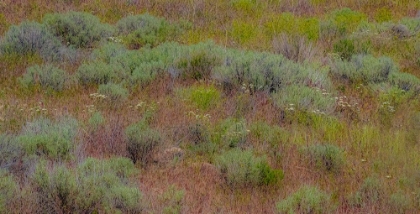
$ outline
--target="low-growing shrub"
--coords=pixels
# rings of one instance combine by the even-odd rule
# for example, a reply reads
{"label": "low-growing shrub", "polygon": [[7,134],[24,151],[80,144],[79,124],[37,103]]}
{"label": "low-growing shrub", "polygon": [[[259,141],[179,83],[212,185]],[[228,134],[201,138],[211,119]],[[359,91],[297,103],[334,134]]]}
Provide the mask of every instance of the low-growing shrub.
{"label": "low-growing shrub", "polygon": [[246,21],[238,20],[234,20],[232,23],[231,31],[230,33],[234,40],[240,44],[241,45],[243,45],[252,40],[257,34],[257,27],[253,24]]}
{"label": "low-growing shrub", "polygon": [[147,124],[141,121],[141,122],[128,126],[125,130],[126,139],[127,147],[127,151],[131,160],[135,163],[140,162],[144,166],[150,162],[154,151],[159,145],[161,142],[161,136],[159,132],[150,128],[149,128]]}
{"label": "low-growing shrub", "polygon": [[185,98],[190,102],[196,107],[199,109],[206,111],[218,104],[218,103],[221,99],[221,94],[216,87],[212,86],[206,86],[200,85],[198,86],[193,86],[189,88],[182,89],[176,90],[179,95],[179,96]]}
{"label": "low-growing shrub", "polygon": [[374,17],[375,21],[379,23],[383,22],[387,22],[392,20],[392,14],[391,10],[386,7],[383,7],[381,8],[375,12],[375,16]]}
{"label": "low-growing shrub", "polygon": [[305,37],[309,40],[313,41],[318,39],[320,27],[319,26],[319,20],[314,18],[302,18],[294,16],[292,13],[282,13],[281,15],[277,16],[270,17],[264,24],[266,34],[271,37],[275,37],[281,34],[287,34],[293,36]]}
{"label": "low-growing shrub", "polygon": [[5,172],[2,171],[0,171],[0,212],[5,213],[6,213],[14,208],[10,206],[12,205],[13,199],[17,196],[18,190],[18,184],[14,181],[13,176],[9,175]]}
{"label": "low-growing shrub", "polygon": [[59,213],[102,212],[107,212],[140,213],[143,207],[141,203],[141,193],[128,178],[135,173],[135,168],[129,159],[121,158],[113,158],[106,160],[100,160],[89,158],[73,169],[63,166],[57,166],[50,169],[45,162],[39,163],[33,176],[35,194],[37,199],[36,210],[42,213],[49,212]]}
{"label": "low-growing shrub", "polygon": [[334,44],[334,52],[338,53],[339,54],[341,59],[344,60],[350,60],[351,56],[355,54],[355,47],[352,40],[346,39],[342,39],[340,40]]}
{"label": "low-growing shrub", "polygon": [[382,199],[384,192],[380,182],[377,178],[371,177],[369,177],[365,179],[357,192],[349,198],[349,201],[350,205],[355,206],[366,206],[370,204],[376,203],[380,203],[383,198]]}
{"label": "low-growing shrub", "polygon": [[371,55],[354,55],[349,62],[339,59],[334,61],[331,70],[332,73],[340,78],[345,80],[349,80],[354,83],[378,83],[383,82],[388,80],[389,75],[393,73],[398,71],[398,67],[390,58],[386,57],[381,57],[377,58]]}
{"label": "low-growing shrub", "polygon": [[390,80],[391,84],[396,86],[402,90],[407,91],[413,91],[418,94],[420,93],[420,79],[413,75],[408,73],[396,72],[392,73],[391,73],[389,77],[389,82]]}
{"label": "low-growing shrub", "polygon": [[69,74],[65,71],[59,68],[49,64],[47,65],[40,65],[42,66],[37,65],[27,68],[26,73],[20,79],[21,84],[27,87],[39,84],[44,88],[48,88],[57,91],[61,91],[70,85],[70,78]]}
{"label": "low-growing shrub", "polygon": [[124,18],[118,21],[116,25],[117,30],[118,34],[126,36],[126,43],[131,47],[137,49],[146,45],[153,47],[170,39],[174,38],[181,29],[177,26],[171,24],[162,18],[155,17],[151,15],[147,14],[143,14],[139,15],[131,15]]}
{"label": "low-growing shrub", "polygon": [[293,61],[301,63],[307,61],[311,61],[316,55],[320,55],[318,48],[314,46],[315,45],[303,37],[289,36],[283,34],[279,37],[275,37],[272,42],[273,48],[275,53],[281,54],[288,59]]}
{"label": "low-growing shrub", "polygon": [[272,126],[262,121],[258,121],[250,125],[250,135],[256,142],[259,146],[263,146],[269,154],[272,154],[276,158],[282,157],[282,148],[288,141],[290,134],[284,129],[276,125]]}
{"label": "low-growing shrub", "polygon": [[189,48],[188,53],[176,59],[174,63],[176,68],[180,70],[181,74],[181,77],[185,78],[189,78],[197,80],[204,79],[210,79],[212,71],[214,67],[220,65],[221,61],[220,56],[216,56],[217,52],[213,52],[211,45],[209,45],[207,49],[203,49],[203,46],[196,46]]}
{"label": "low-growing shrub", "polygon": [[78,129],[78,122],[72,118],[63,118],[55,122],[45,118],[40,118],[28,123],[23,127],[21,134],[17,136],[16,140],[23,148],[26,154],[30,156],[34,155],[48,158],[58,160],[68,159],[74,146],[74,142]]}
{"label": "low-growing shrub", "polygon": [[234,149],[223,153],[215,158],[215,162],[218,167],[221,171],[225,179],[227,185],[234,187],[243,187],[259,185],[266,185],[273,184],[277,182],[283,178],[283,174],[282,170],[277,170],[273,169],[269,166],[265,157],[255,157],[252,153],[252,151],[243,151],[239,149]]}
{"label": "low-growing shrub", "polygon": [[308,146],[302,149],[302,151],[311,166],[319,169],[337,173],[341,171],[345,163],[344,151],[340,148],[334,145],[328,144],[319,144],[317,145]]}
{"label": "low-growing shrub", "polygon": [[89,118],[88,122],[89,126],[91,126],[94,132],[95,131],[101,126],[104,125],[105,121],[105,119],[101,113],[102,112],[95,112],[95,114],[94,112],[90,118]]}
{"label": "low-growing shrub", "polygon": [[411,33],[407,26],[406,26],[402,24],[395,24],[397,25],[393,25],[390,30],[393,36],[400,38],[398,39],[403,39],[408,37],[411,36]]}
{"label": "low-growing shrub", "polygon": [[122,44],[111,42],[109,42],[105,44],[100,46],[99,48],[94,50],[91,55],[91,58],[94,60],[100,60],[108,64],[110,64],[112,59],[120,55],[126,54],[128,51]]}
{"label": "low-growing shrub", "polygon": [[71,11],[63,14],[58,13],[50,14],[45,15],[43,21],[51,32],[55,35],[62,38],[62,41],[66,44],[73,47],[80,48],[91,47],[95,42],[99,41],[104,38],[112,35],[112,28],[110,25],[102,24],[99,19],[99,18],[91,14],[83,12],[77,12]]}
{"label": "low-growing shrub", "polygon": [[18,162],[23,155],[23,153],[22,149],[20,145],[16,143],[14,137],[8,135],[2,134],[0,134],[0,169],[4,169],[10,171],[18,170],[19,164]]}
{"label": "low-growing shrub", "polygon": [[243,119],[228,118],[223,121],[220,125],[220,129],[221,137],[220,142],[222,147],[224,147],[233,148],[242,146],[246,143],[248,132],[246,121],[247,120]]}
{"label": "low-growing shrub", "polygon": [[251,52],[250,51],[246,52],[234,50],[228,50],[225,61],[221,66],[215,66],[213,77],[224,85],[231,85],[237,88],[244,86],[247,86],[251,94],[256,91],[262,91],[275,92],[284,86],[297,84],[308,85],[329,89],[332,85],[325,68],[313,65],[293,63],[293,62],[286,59],[281,55],[265,53]]}
{"label": "low-growing shrub", "polygon": [[320,24],[320,37],[325,40],[325,39],[329,39],[342,36],[355,30],[362,21],[367,21],[367,16],[359,12],[352,10],[348,8],[343,8],[341,9],[335,10],[330,13],[325,21]]}
{"label": "low-growing shrub", "polygon": [[17,26],[12,26],[6,33],[4,37],[0,43],[0,54],[32,55],[36,54],[40,56],[45,60],[58,60],[62,59],[63,51],[64,50],[59,40],[52,34],[41,24],[34,22],[30,22],[26,21]]}
{"label": "low-growing shrub", "polygon": [[127,89],[122,86],[118,84],[110,83],[106,83],[108,84],[103,84],[99,85],[98,92],[99,94],[104,95],[105,95],[105,100],[107,104],[113,108],[119,107],[123,105],[124,103],[128,98],[129,94]]}
{"label": "low-growing shrub", "polygon": [[258,2],[255,0],[231,0],[230,3],[236,10],[242,11],[250,13],[250,12],[254,12],[255,10],[258,6]]}
{"label": "low-growing shrub", "polygon": [[390,195],[388,201],[388,206],[390,207],[390,211],[393,213],[407,213],[411,206],[411,202],[410,197],[401,192],[397,192]]}
{"label": "low-growing shrub", "polygon": [[407,27],[411,35],[413,35],[419,32],[420,30],[420,20],[417,16],[417,18],[409,18],[405,17],[407,18],[402,18],[399,23],[399,24],[403,25]]}
{"label": "low-growing shrub", "polygon": [[312,112],[317,113],[331,113],[335,108],[335,101],[332,96],[329,92],[323,91],[317,88],[313,88],[305,86],[295,85],[285,87],[285,88],[272,95],[274,99],[276,105],[281,108],[292,111],[299,110]]}
{"label": "low-growing shrub", "polygon": [[168,189],[162,194],[161,198],[163,201],[165,206],[163,210],[163,214],[174,214],[181,213],[183,200],[185,195],[185,194],[184,190],[181,190],[177,188],[173,185],[172,185],[168,187]]}
{"label": "low-growing shrub", "polygon": [[290,196],[281,201],[276,204],[277,211],[280,213],[296,213],[311,214],[315,214],[328,213],[333,212],[334,208],[331,198],[330,194],[326,193],[318,188],[319,187],[306,185],[303,186]]}
{"label": "low-growing shrub", "polygon": [[123,77],[124,79],[124,72],[122,68],[113,64],[110,65],[100,61],[93,61],[95,62],[90,62],[82,64],[77,70],[76,75],[79,81],[82,85],[97,84],[106,84],[112,82],[120,82]]}

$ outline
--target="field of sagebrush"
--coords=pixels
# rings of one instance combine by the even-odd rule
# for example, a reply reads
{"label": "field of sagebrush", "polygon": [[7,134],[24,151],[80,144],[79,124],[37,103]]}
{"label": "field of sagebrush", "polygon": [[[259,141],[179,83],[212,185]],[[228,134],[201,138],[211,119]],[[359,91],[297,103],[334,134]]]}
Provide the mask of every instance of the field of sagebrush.
{"label": "field of sagebrush", "polygon": [[0,213],[330,213],[417,213],[420,209],[420,11],[420,1],[411,1],[323,0],[260,1],[254,0],[159,0],[89,1],[85,0],[29,1],[3,0],[0,7]]}

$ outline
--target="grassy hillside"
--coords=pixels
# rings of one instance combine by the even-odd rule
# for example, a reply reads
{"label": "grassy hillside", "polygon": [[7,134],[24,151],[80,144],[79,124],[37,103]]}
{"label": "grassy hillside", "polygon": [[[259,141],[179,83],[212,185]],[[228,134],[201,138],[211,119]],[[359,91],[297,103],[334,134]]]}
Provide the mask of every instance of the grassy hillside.
{"label": "grassy hillside", "polygon": [[420,36],[419,1],[378,1],[342,0],[332,2],[323,0],[275,1],[235,0],[228,1],[142,0],[110,1],[5,1],[0,4],[0,123],[0,213],[417,213],[420,209]]}

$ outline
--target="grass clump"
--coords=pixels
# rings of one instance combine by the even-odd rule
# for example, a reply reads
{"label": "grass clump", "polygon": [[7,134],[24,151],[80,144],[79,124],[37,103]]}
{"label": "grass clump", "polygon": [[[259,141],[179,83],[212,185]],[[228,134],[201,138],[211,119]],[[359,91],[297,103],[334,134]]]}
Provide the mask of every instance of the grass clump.
{"label": "grass clump", "polygon": [[112,158],[108,160],[100,160],[89,158],[78,165],[76,169],[72,169],[65,166],[57,166],[50,169],[45,162],[39,163],[33,176],[34,188],[37,200],[37,211],[44,213],[45,212],[79,213],[80,212],[111,212],[136,213],[141,212],[142,208],[140,191],[130,182],[129,177],[135,173],[135,168],[129,159],[121,158]]}
{"label": "grass clump", "polygon": [[43,21],[51,32],[62,39],[63,43],[69,46],[77,48],[81,48],[92,47],[94,43],[99,41],[104,38],[112,35],[112,27],[101,23],[98,17],[88,13],[71,11],[63,14],[58,13],[50,14],[45,15]]}
{"label": "grass clump", "polygon": [[243,187],[259,185],[267,185],[276,183],[283,178],[283,171],[273,169],[269,166],[267,161],[265,157],[255,157],[252,153],[252,151],[243,151],[239,149],[234,149],[223,153],[215,158],[215,162],[218,167],[221,171],[224,177],[226,184],[232,187]]}
{"label": "grass clump", "polygon": [[127,146],[126,144],[127,151],[131,160],[135,163],[140,162],[144,166],[151,162],[153,153],[157,147],[161,144],[161,134],[157,131],[149,127],[148,124],[143,121],[138,122],[129,126],[125,129],[126,140]]}
{"label": "grass clump", "polygon": [[68,87],[70,82],[70,78],[69,74],[65,71],[48,63],[47,65],[37,65],[27,68],[26,73],[21,77],[20,81],[22,85],[26,87],[30,87],[39,84],[42,88],[47,89],[51,89],[55,91],[61,91],[67,87]]}
{"label": "grass clump", "polygon": [[16,26],[11,26],[10,28],[0,42],[0,54],[14,54],[22,56],[31,55],[37,55],[41,56],[45,60],[49,60],[49,61],[62,59],[63,53],[63,49],[61,44],[59,40],[54,35],[49,32],[45,26],[36,22],[32,22],[26,21]]}
{"label": "grass clump", "polygon": [[21,133],[16,138],[17,142],[21,145],[26,154],[30,156],[39,156],[56,160],[64,160],[69,158],[74,145],[74,141],[76,137],[78,129],[78,122],[72,118],[63,118],[55,122],[45,118],[38,118],[31,122],[28,122],[23,128]]}
{"label": "grass clump", "polygon": [[116,25],[118,35],[125,36],[126,43],[132,48],[137,49],[144,46],[149,46],[154,47],[161,43],[169,40],[175,37],[182,29],[178,26],[170,24],[169,22],[162,18],[156,17],[146,13],[147,14],[135,15],[131,15],[124,18],[118,21]]}
{"label": "grass clump", "polygon": [[317,213],[315,214],[328,213],[333,212],[334,208],[331,200],[331,196],[327,193],[319,189],[318,187],[314,186],[305,185],[299,189],[294,193],[288,197],[281,201],[276,204],[277,211],[280,213],[297,213],[312,214]]}
{"label": "grass clump", "polygon": [[344,151],[340,148],[334,145],[328,144],[317,144],[319,145],[314,145],[303,148],[302,152],[304,153],[308,160],[311,165],[316,168],[330,172],[334,172],[336,173],[341,171],[345,163]]}

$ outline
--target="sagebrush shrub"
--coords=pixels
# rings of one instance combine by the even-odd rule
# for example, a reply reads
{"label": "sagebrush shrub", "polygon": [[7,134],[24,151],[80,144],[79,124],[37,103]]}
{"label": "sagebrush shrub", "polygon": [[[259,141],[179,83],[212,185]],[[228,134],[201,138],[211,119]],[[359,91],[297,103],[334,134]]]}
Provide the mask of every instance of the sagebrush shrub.
{"label": "sagebrush shrub", "polygon": [[334,145],[328,144],[318,144],[316,145],[308,146],[302,149],[302,151],[306,158],[309,162],[309,164],[316,168],[332,172],[340,172],[344,166],[345,162],[344,151],[340,148]]}
{"label": "sagebrush shrub", "polygon": [[325,68],[310,65],[305,63],[303,64],[298,64],[286,59],[281,55],[271,54],[264,52],[261,53],[248,51],[229,50],[225,57],[225,62],[220,66],[215,66],[213,78],[222,83],[228,83],[236,87],[246,86],[250,92],[261,91],[275,92],[284,86],[297,84],[308,85],[324,88],[331,88],[331,82],[326,72]]}
{"label": "sagebrush shrub", "polygon": [[58,60],[62,59],[63,51],[64,50],[58,38],[57,38],[47,30],[45,26],[36,22],[32,22],[26,21],[16,26],[11,26],[9,30],[6,33],[4,37],[0,42],[0,54],[32,55],[36,54],[40,56],[45,60]]}
{"label": "sagebrush shrub", "polygon": [[16,138],[17,142],[22,146],[26,154],[30,156],[39,156],[57,160],[68,159],[74,146],[74,142],[78,129],[78,121],[72,118],[63,118],[55,122],[45,118],[40,118],[28,123],[23,127],[21,133]]}
{"label": "sagebrush shrub", "polygon": [[43,21],[51,32],[55,35],[61,38],[64,44],[78,48],[82,48],[89,47],[93,46],[95,42],[99,41],[104,38],[112,35],[113,31],[111,26],[104,24],[100,22],[99,18],[91,14],[83,12],[77,12],[71,11],[63,14],[57,13],[44,15]]}
{"label": "sagebrush shrub", "polygon": [[399,24],[406,26],[408,29],[410,34],[413,35],[419,32],[420,30],[420,19],[418,18],[408,18],[406,17],[401,19]]}
{"label": "sagebrush shrub", "polygon": [[141,212],[143,206],[141,203],[141,193],[129,179],[136,171],[134,166],[129,159],[123,158],[113,158],[106,160],[100,160],[92,158],[88,158],[74,169],[69,168],[63,165],[49,168],[45,162],[39,163],[32,178],[34,183],[34,189],[37,199],[36,210],[41,213],[50,212],[74,213],[87,212],[110,212],[137,213]]}
{"label": "sagebrush shrub", "polygon": [[183,200],[185,195],[185,191],[177,188],[173,185],[172,185],[168,187],[168,188],[162,195],[161,197],[164,202],[165,206],[163,210],[163,214],[170,214],[181,213]]}
{"label": "sagebrush shrub", "polygon": [[239,149],[234,149],[223,153],[215,158],[215,162],[224,177],[226,184],[232,187],[243,187],[259,185],[266,185],[275,183],[282,179],[283,175],[283,171],[273,169],[269,166],[265,157],[257,157],[252,154],[252,151],[243,151]]}
{"label": "sagebrush shrub", "polygon": [[328,213],[333,212],[334,206],[332,202],[331,195],[319,189],[318,187],[314,186],[305,185],[300,188],[294,193],[276,204],[277,211],[280,213],[294,213],[311,214],[315,214]]}
{"label": "sagebrush shrub", "polygon": [[111,65],[105,63],[101,61],[95,61],[91,62],[84,63],[77,68],[76,76],[79,81],[82,85],[99,84],[106,84],[110,82],[120,82],[123,77],[124,79],[124,69],[119,66],[113,64]]}
{"label": "sagebrush shrub", "polygon": [[369,177],[365,179],[357,192],[349,198],[349,203],[354,206],[366,206],[370,204],[379,202],[383,199],[384,195],[384,191],[379,180],[373,177]]}
{"label": "sagebrush shrub", "polygon": [[125,40],[130,47],[138,49],[139,48],[148,45],[153,47],[157,45],[173,38],[177,34],[180,29],[178,26],[170,24],[169,22],[162,18],[156,17],[146,13],[147,14],[135,15],[136,16],[131,15],[124,18],[118,21],[116,25],[117,30],[118,34],[126,36]]}
{"label": "sagebrush shrub", "polygon": [[398,67],[393,61],[393,60],[387,57],[381,57],[377,58],[371,55],[353,55],[349,62],[339,59],[334,61],[331,70],[332,73],[340,78],[345,80],[349,80],[354,83],[377,83],[384,82],[388,80],[390,74],[398,71]]}
{"label": "sagebrush shrub", "polygon": [[57,91],[61,91],[70,85],[70,75],[65,71],[48,63],[47,65],[37,65],[27,68],[26,72],[20,79],[21,84],[27,87],[33,86],[38,84],[44,88],[48,88]]}
{"label": "sagebrush shrub", "polygon": [[316,88],[312,88],[307,86],[295,85],[291,85],[293,86],[288,86],[272,95],[276,105],[281,108],[291,110],[291,111],[298,110],[313,112],[317,112],[330,113],[335,110],[335,101],[330,93]]}
{"label": "sagebrush shrub", "polygon": [[342,39],[335,43],[333,48],[335,52],[339,54],[341,59],[346,60],[350,60],[351,56],[355,54],[355,47],[352,40],[348,39]]}
{"label": "sagebrush shrub", "polygon": [[105,44],[94,50],[93,51],[91,55],[91,58],[94,60],[100,60],[108,64],[110,64],[112,59],[120,55],[126,54],[128,51],[124,46],[124,45],[117,43],[109,42]]}
{"label": "sagebrush shrub", "polygon": [[211,77],[212,69],[216,66],[221,65],[221,60],[219,56],[210,49],[203,50],[198,46],[194,46],[197,48],[190,48],[188,52],[183,56],[178,58],[174,63],[177,69],[181,70],[181,76],[184,78],[189,78],[197,80],[204,79],[208,79]]}
{"label": "sagebrush shrub", "polygon": [[222,137],[221,140],[222,145],[231,148],[241,146],[246,143],[248,132],[247,128],[246,121],[245,119],[241,119],[235,120],[237,119],[228,118],[222,122],[221,127],[223,131]]}
{"label": "sagebrush shrub", "polygon": [[407,91],[411,91],[412,89],[415,93],[419,94],[420,92],[420,79],[413,75],[408,73],[398,72],[394,72],[390,74],[389,79],[389,80],[391,84],[396,86],[402,90]]}
{"label": "sagebrush shrub", "polygon": [[1,134],[0,135],[0,168],[3,169],[11,171],[18,170],[19,164],[19,160],[23,155],[22,147],[18,144],[16,142],[15,138],[9,135]]}
{"label": "sagebrush shrub", "polygon": [[288,59],[297,62],[301,63],[307,61],[311,61],[315,56],[320,54],[318,48],[312,43],[303,37],[294,37],[283,34],[282,35],[273,39],[272,43],[274,52],[278,54],[281,54]]}
{"label": "sagebrush shrub", "polygon": [[6,172],[0,171],[0,212],[5,213],[6,213],[14,208],[9,205],[12,203],[14,198],[17,197],[18,189],[18,185],[14,180],[13,176],[7,174]]}
{"label": "sagebrush shrub", "polygon": [[397,192],[390,195],[388,201],[388,206],[390,207],[390,211],[393,213],[407,213],[407,212],[410,208],[412,203],[409,196],[401,192]]}
{"label": "sagebrush shrub", "polygon": [[255,141],[259,146],[264,146],[267,150],[269,155],[270,153],[274,158],[279,158],[283,156],[283,147],[287,143],[290,136],[289,132],[277,125],[272,126],[262,121],[258,121],[253,123],[249,125],[251,139]]}
{"label": "sagebrush shrub", "polygon": [[105,120],[102,114],[100,113],[102,112],[96,112],[89,118],[88,123],[92,128],[94,132],[95,131],[105,123]]}
{"label": "sagebrush shrub", "polygon": [[161,143],[161,135],[159,132],[148,127],[148,125],[143,122],[138,122],[140,123],[133,124],[127,127],[125,131],[127,148],[127,151],[131,160],[135,163],[140,162],[144,166],[150,162],[154,151]]}

